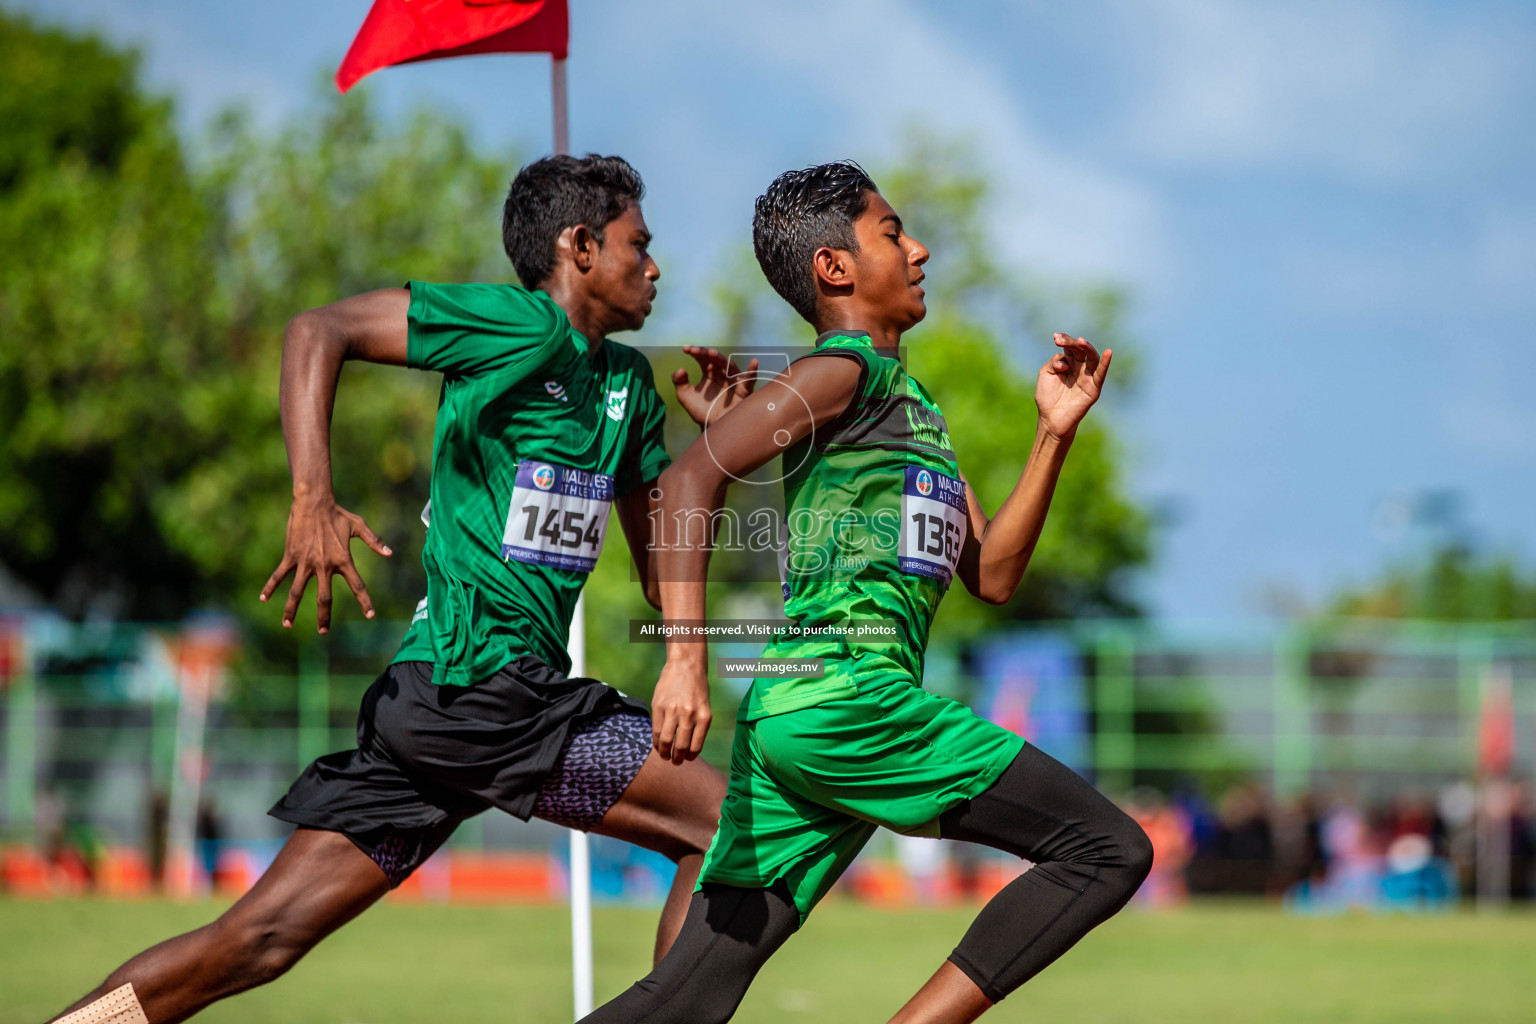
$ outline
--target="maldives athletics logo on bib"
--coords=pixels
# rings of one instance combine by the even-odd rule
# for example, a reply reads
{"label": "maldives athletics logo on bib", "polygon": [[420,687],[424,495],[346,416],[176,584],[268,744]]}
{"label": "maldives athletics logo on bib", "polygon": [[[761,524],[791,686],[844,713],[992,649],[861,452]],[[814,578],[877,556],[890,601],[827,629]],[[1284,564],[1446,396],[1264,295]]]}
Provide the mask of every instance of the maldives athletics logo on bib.
{"label": "maldives athletics logo on bib", "polygon": [[534,470],[531,477],[535,487],[542,491],[548,491],[553,487],[555,480],[555,473],[552,467],[547,465],[539,465]]}
{"label": "maldives athletics logo on bib", "polygon": [[916,474],[915,485],[916,489],[919,494],[926,497],[933,491],[933,482],[931,474],[926,470],[921,470]]}

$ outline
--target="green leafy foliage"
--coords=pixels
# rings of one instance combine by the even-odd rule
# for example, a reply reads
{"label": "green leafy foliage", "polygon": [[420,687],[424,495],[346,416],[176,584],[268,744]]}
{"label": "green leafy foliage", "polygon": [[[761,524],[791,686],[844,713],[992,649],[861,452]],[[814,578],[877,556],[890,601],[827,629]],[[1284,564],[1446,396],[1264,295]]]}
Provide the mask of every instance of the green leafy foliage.
{"label": "green leafy foliage", "polygon": [[[499,205],[513,158],[475,150],[462,126],[424,110],[397,127],[384,125],[361,95],[322,98],[270,137],[236,112],[222,118],[193,161],[175,135],[170,103],[144,95],[136,81],[136,59],[92,38],[41,30],[13,15],[0,15],[0,102],[8,116],[0,164],[0,421],[7,440],[0,458],[0,558],[18,577],[67,613],[172,619],[200,606],[218,606],[265,623],[254,594],[280,554],[290,487],[275,398],[284,323],[296,312],[358,291],[402,285],[407,278],[507,280],[511,273],[499,251]],[[336,493],[343,504],[363,514],[397,549],[394,560],[363,565],[385,616],[405,615],[420,588],[418,511],[425,498],[437,382],[427,376],[359,366],[345,372],[333,424]]]}
{"label": "green leafy foliage", "polygon": [[164,535],[157,507],[166,484],[179,478],[203,440],[187,430],[180,397],[208,388],[198,371],[215,353],[219,339],[205,303],[215,289],[213,220],[171,128],[169,106],[137,93],[133,55],[113,53],[97,40],[37,30],[13,15],[0,15],[0,89],[7,126],[0,162],[0,434],[0,557],[27,583],[67,609],[81,611],[104,595],[115,595],[120,612],[152,616],[178,613],[198,572],[192,560]]}
{"label": "green leafy foliage", "polygon": [[1453,545],[1442,547],[1422,559],[1387,570],[1377,581],[1344,591],[1332,601],[1330,611],[1337,615],[1365,618],[1406,619],[1437,621],[1536,621],[1536,575],[1526,575],[1511,557],[1479,556],[1465,547]]}
{"label": "green leafy foliage", "polygon": [[[323,93],[320,101],[271,138],[258,136],[242,117],[229,116],[218,126],[206,172],[224,211],[226,322],[243,343],[232,368],[244,391],[237,407],[209,408],[211,422],[239,430],[238,438],[192,470],[166,498],[170,527],[223,597],[258,587],[280,555],[290,484],[276,408],[283,325],[296,312],[370,289],[402,286],[407,280],[507,280],[511,271],[500,251],[499,210],[513,158],[475,152],[463,126],[422,110],[397,128],[385,128],[362,95],[339,98]],[[333,476],[338,501],[364,516],[397,552],[386,562],[356,548],[383,616],[407,616],[423,585],[419,559],[422,531],[418,516],[427,491],[438,382],[433,376],[353,363],[343,373],[332,424]]]}

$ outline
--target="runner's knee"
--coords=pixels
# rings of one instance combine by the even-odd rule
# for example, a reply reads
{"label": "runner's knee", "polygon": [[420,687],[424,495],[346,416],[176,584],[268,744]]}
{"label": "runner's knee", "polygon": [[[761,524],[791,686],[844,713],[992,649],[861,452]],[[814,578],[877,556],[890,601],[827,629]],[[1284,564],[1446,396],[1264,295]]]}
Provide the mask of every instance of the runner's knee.
{"label": "runner's knee", "polygon": [[299,961],[308,950],[308,946],[287,941],[281,934],[270,934],[263,936],[252,964],[252,975],[255,979],[255,984],[265,984],[283,975]]}
{"label": "runner's knee", "polygon": [[216,943],[223,953],[228,972],[244,987],[253,987],[271,982],[285,973],[301,959],[315,944],[316,938],[305,929],[296,928],[277,919],[263,916],[241,915],[232,919],[222,919],[213,925]]}
{"label": "runner's knee", "polygon": [[1096,878],[1107,889],[1106,895],[1117,905],[1122,905],[1132,897],[1150,872],[1153,856],[1153,847],[1146,833],[1134,819],[1106,799],[1100,813],[1094,815],[1090,823],[1089,841],[1077,845],[1060,859],[1064,862],[1092,868]]}
{"label": "runner's knee", "polygon": [[1154,850],[1150,839],[1141,826],[1127,816],[1128,828],[1125,836],[1121,841],[1126,850],[1125,854],[1127,883],[1133,895],[1150,873],[1154,855]]}
{"label": "runner's knee", "polygon": [[1136,822],[1109,801],[1083,800],[1081,814],[1068,825],[1060,819],[1038,846],[1035,866],[1003,889],[986,906],[950,957],[951,962],[971,979],[991,1002],[998,1002],[1060,956],[1090,930],[1119,911],[1134,896],[1150,870],[1153,852],[1150,839]]}

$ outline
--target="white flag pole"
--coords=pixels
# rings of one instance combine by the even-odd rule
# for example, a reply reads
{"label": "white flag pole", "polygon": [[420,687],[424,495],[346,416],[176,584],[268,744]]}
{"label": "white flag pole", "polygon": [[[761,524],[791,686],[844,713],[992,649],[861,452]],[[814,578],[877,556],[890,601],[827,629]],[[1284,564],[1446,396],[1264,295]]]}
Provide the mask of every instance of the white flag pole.
{"label": "white flag pole", "polygon": [[[570,830],[570,890],[573,990],[575,1016],[578,1020],[590,1014],[593,1008],[593,972],[590,857],[588,835],[578,830]],[[554,151],[557,155],[569,153],[569,122],[568,118],[566,60],[551,57],[551,78]],[[569,651],[572,677],[585,675],[585,634],[584,623],[585,601],[583,596],[578,598],[570,630]]]}
{"label": "white flag pole", "polygon": [[554,152],[558,155],[569,153],[569,129],[567,103],[566,59],[552,57],[551,70],[551,82],[553,117]]}
{"label": "white flag pole", "polygon": [[[573,987],[575,1019],[579,1020],[593,1011],[593,966],[589,840],[587,833],[572,829],[570,833],[570,891]],[[569,647],[572,663],[571,676],[579,676],[585,673],[584,595],[578,599],[571,626]]]}

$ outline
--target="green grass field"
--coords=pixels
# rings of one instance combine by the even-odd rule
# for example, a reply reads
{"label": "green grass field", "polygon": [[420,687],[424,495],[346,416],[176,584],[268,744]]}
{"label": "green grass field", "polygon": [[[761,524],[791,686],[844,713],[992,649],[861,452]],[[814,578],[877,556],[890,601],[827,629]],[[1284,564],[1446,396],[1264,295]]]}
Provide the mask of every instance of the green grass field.
{"label": "green grass field", "polygon": [[[997,1022],[1237,1024],[1394,1024],[1536,1022],[1536,914],[1296,918],[1259,904],[1205,904],[1170,913],[1125,912],[985,1018]],[[385,904],[345,928],[277,983],[214,1007],[198,1020],[231,1024],[401,1024],[570,1021],[567,910],[557,907],[479,907]],[[804,1020],[852,1024],[884,1021],[953,946],[973,911],[882,911],[830,900],[762,973],[735,1019],[746,1024]],[[217,906],[144,902],[0,900],[0,1024],[35,1024],[98,981],[109,968],[147,944],[210,920]],[[647,968],[654,912],[601,908],[596,917],[598,998],[615,994]]]}

